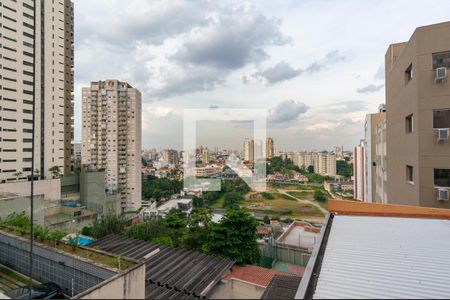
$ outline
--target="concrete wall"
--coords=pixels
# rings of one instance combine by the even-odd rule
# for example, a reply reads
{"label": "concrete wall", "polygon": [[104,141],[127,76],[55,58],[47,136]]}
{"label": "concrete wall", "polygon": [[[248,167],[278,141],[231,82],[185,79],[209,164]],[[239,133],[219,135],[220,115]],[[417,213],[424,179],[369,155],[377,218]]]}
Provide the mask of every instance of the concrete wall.
{"label": "concrete wall", "polygon": [[[7,198],[0,198],[0,218],[3,219],[7,217],[11,213],[15,212],[19,213],[24,212],[30,217],[30,197],[9,197]],[[44,216],[45,212],[44,197],[43,195],[34,195],[34,214],[35,224],[43,226],[44,224]]]}
{"label": "concrete wall", "polygon": [[[44,195],[45,200],[61,200],[61,179],[50,179],[48,180],[39,180],[34,182],[34,195]],[[27,181],[21,181],[17,182],[12,182],[0,184],[0,192],[13,193],[19,196],[23,196],[27,197],[30,196],[31,188],[31,182]]]}
{"label": "concrete wall", "polygon": [[145,264],[141,264],[136,266],[124,274],[119,274],[108,280],[94,287],[75,297],[75,299],[145,299]]}
{"label": "concrete wall", "polygon": [[225,282],[220,283],[215,292],[211,295],[211,299],[260,299],[265,290],[265,287],[257,285],[243,281],[232,279],[232,280]]}

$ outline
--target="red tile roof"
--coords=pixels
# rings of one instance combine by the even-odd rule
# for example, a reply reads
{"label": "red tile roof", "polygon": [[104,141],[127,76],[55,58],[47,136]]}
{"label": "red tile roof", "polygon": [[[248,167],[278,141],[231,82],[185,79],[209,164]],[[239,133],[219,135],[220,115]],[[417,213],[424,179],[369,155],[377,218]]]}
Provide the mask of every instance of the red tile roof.
{"label": "red tile roof", "polygon": [[236,279],[257,285],[267,287],[275,275],[283,275],[288,276],[293,274],[291,274],[277,271],[256,266],[251,265],[237,266],[236,265],[232,267],[231,272],[223,279],[228,280]]}

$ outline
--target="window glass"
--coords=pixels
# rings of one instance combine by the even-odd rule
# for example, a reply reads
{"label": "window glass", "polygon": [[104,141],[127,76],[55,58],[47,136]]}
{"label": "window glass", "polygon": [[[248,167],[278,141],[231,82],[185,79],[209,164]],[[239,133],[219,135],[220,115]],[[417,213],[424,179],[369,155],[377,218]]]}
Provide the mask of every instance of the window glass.
{"label": "window glass", "polygon": [[437,128],[435,129],[442,128],[450,128],[450,109],[444,109],[442,110],[434,110],[433,113],[433,128]]}
{"label": "window glass", "polygon": [[434,182],[435,186],[444,187],[450,187],[450,169],[435,169],[434,172]]}

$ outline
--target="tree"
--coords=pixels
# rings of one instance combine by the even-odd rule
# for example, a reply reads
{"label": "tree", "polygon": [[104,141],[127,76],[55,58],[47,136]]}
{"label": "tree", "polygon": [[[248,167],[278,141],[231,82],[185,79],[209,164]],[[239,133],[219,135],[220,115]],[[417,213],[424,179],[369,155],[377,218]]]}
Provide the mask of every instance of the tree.
{"label": "tree", "polygon": [[12,175],[15,177],[16,177],[16,181],[18,181],[21,176],[23,175],[23,172],[17,172]]}
{"label": "tree", "polygon": [[266,224],[270,224],[270,220],[269,216],[265,215],[264,218],[264,223]]}
{"label": "tree", "polygon": [[183,247],[190,250],[204,251],[205,245],[207,243],[210,230],[209,231],[213,214],[209,209],[195,209],[192,213],[189,219],[188,231],[185,238],[183,242]]}
{"label": "tree", "polygon": [[92,236],[96,238],[100,238],[105,236],[109,234],[122,234],[125,229],[126,221],[123,215],[119,216],[112,214],[101,217],[103,218],[95,221],[91,229],[92,233]]}
{"label": "tree", "polygon": [[233,209],[235,210],[239,209],[240,206],[239,205],[242,200],[243,200],[243,196],[240,193],[236,192],[228,192],[230,193],[226,193],[224,197],[224,201],[223,208]]}
{"label": "tree", "polygon": [[52,174],[53,179],[58,178],[61,176],[61,171],[59,166],[54,166],[49,169],[49,170]]}
{"label": "tree", "polygon": [[211,230],[208,241],[205,248],[209,254],[221,256],[236,261],[237,264],[242,265],[247,263],[252,264],[259,262],[260,256],[260,251],[257,242],[257,236],[256,231],[258,224],[257,220],[247,212],[243,210],[228,210],[220,222],[220,223],[211,225]]}
{"label": "tree", "polygon": [[187,222],[184,218],[184,216],[181,210],[176,209],[172,209],[165,215],[164,220],[168,228],[176,230],[179,230],[187,227]]}
{"label": "tree", "polygon": [[194,197],[193,200],[193,207],[196,208],[200,208],[204,207],[204,199],[199,197]]}
{"label": "tree", "polygon": [[309,165],[307,169],[309,173],[314,173],[315,171],[315,170],[314,166],[310,165],[310,167]]}
{"label": "tree", "polygon": [[316,190],[314,193],[314,199],[317,201],[321,202],[325,202],[327,199],[323,192],[319,190]]}

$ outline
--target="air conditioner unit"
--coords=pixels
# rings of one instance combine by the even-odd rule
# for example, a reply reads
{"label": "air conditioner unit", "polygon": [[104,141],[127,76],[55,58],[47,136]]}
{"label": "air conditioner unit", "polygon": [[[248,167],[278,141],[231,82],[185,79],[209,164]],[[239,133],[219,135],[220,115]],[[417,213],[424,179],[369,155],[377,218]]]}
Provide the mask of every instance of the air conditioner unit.
{"label": "air conditioner unit", "polygon": [[437,199],[439,201],[449,201],[449,189],[444,188],[440,188],[439,190],[438,188],[438,192]]}
{"label": "air conditioner unit", "polygon": [[438,142],[441,142],[449,140],[449,129],[438,129]]}
{"label": "air conditioner unit", "polygon": [[447,78],[447,68],[445,67],[440,67],[435,70],[435,81],[438,82],[443,80]]}

